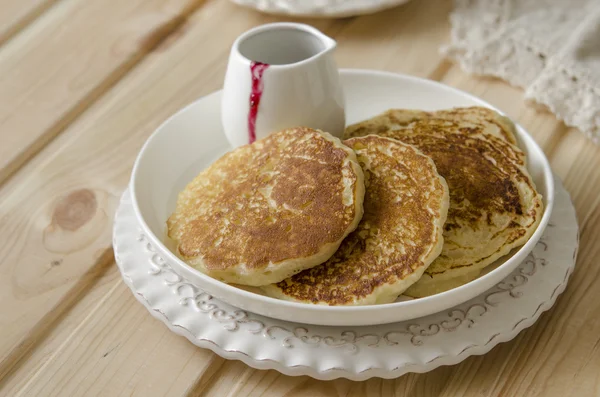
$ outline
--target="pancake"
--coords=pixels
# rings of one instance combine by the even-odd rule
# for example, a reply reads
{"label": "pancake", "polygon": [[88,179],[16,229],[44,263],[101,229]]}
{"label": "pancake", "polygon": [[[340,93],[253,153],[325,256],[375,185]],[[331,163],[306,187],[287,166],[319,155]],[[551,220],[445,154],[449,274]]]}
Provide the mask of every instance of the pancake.
{"label": "pancake", "polygon": [[292,128],[269,136],[253,144],[238,148],[226,154],[198,175],[179,195],[175,211],[167,222],[169,237],[177,244],[177,252],[188,264],[217,279],[231,283],[256,286],[278,282],[298,272],[324,262],[335,252],[344,238],[355,229],[363,214],[364,176],[354,152],[328,133],[306,128]]}
{"label": "pancake", "polygon": [[480,107],[469,107],[465,108],[456,108],[431,112],[407,109],[391,109],[378,116],[353,125],[347,128],[345,137],[362,136],[372,134],[377,134],[386,136],[386,132],[390,130],[409,130],[418,133],[425,133],[432,130],[439,130],[450,131],[463,134],[473,138],[480,138],[488,140],[500,149],[513,161],[523,166],[525,165],[525,154],[520,150],[513,150],[516,140],[515,136],[516,128],[510,120],[491,109]]}
{"label": "pancake", "polygon": [[511,120],[491,109],[483,107],[463,107],[429,112],[410,109],[392,109],[374,118],[366,120],[348,127],[347,132],[350,136],[362,136],[370,134],[379,134],[389,130],[401,129],[416,121],[421,125],[425,125],[429,122],[438,123],[443,121],[470,136],[484,136],[488,138],[495,137],[516,146],[516,128]]}
{"label": "pancake", "polygon": [[414,147],[395,140],[373,135],[368,137],[350,139],[343,142],[354,149],[365,174],[365,187],[364,215],[356,230],[347,237],[333,257],[323,264],[295,275],[279,283],[262,287],[266,294],[281,299],[306,303],[328,305],[362,305],[393,302],[403,291],[420,278],[423,272],[440,253],[443,245],[442,231],[448,208],[448,189],[445,181],[437,172],[433,162]]}
{"label": "pancake", "polygon": [[[419,297],[431,295],[463,284],[477,277],[482,269],[527,241],[538,225],[543,211],[543,203],[525,166],[525,155],[518,147],[511,143],[514,129],[498,121],[500,116],[491,117],[487,122],[480,119],[485,113],[479,108],[465,108],[433,113],[454,117],[451,121],[433,117],[428,113],[420,120],[414,111],[392,110],[365,122],[348,127],[346,131],[346,137],[361,136],[375,131],[380,135],[394,138],[415,146],[433,159],[439,172],[447,181],[450,193],[450,206],[444,230],[444,246],[441,254],[426,271],[421,279],[404,293],[410,296]],[[412,120],[406,123],[395,123],[396,115]],[[496,128],[506,129],[501,133]],[[472,109],[474,116],[468,117]]]}

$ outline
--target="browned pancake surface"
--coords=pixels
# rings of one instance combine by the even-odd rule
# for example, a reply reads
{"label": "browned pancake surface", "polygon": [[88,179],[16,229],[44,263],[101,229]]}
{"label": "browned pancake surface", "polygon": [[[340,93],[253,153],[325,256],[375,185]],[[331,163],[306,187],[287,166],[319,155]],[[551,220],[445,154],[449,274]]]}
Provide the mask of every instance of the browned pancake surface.
{"label": "browned pancake surface", "polygon": [[332,258],[325,263],[297,274],[273,286],[269,286],[264,290],[270,295],[286,299],[318,304],[340,305],[392,302],[403,290],[416,281],[423,271],[439,253],[442,243],[441,233],[448,206],[448,195],[446,183],[438,174],[431,160],[412,147],[393,140],[372,135],[367,137],[350,139],[343,142],[354,149],[365,174],[366,191],[364,205],[365,213],[356,230],[347,237]]}
{"label": "browned pancake surface", "polygon": [[225,270],[241,265],[248,271],[264,268],[271,264],[291,259],[305,258],[319,253],[324,246],[342,239],[357,221],[362,200],[358,195],[357,184],[362,184],[362,175],[357,175],[358,164],[349,160],[349,150],[329,135],[307,128],[294,128],[270,136],[254,144],[239,148],[225,155],[195,178],[179,196],[176,212],[168,219],[169,236],[178,242],[179,253],[186,258],[200,258],[206,270]]}
{"label": "browned pancake surface", "polygon": [[463,268],[470,273],[487,265],[521,244],[532,234],[540,220],[543,209],[541,197],[536,191],[535,186],[525,167],[525,154],[511,142],[515,141],[512,132],[514,128],[504,124],[511,122],[489,110],[478,108],[465,108],[431,113],[408,110],[391,110],[373,118],[346,128],[346,136],[351,137],[374,133],[393,138],[415,146],[434,161],[440,174],[447,180],[450,193],[450,206],[444,232],[444,247],[441,254],[426,271],[426,276],[411,288],[410,293],[427,281],[427,276],[443,274],[448,277],[463,276],[462,272],[454,273],[450,270]]}
{"label": "browned pancake surface", "polygon": [[488,137],[495,137],[511,144],[516,144],[516,133],[514,124],[507,118],[488,108],[475,106],[449,109],[430,112],[420,110],[404,109],[391,109],[374,118],[349,126],[346,132],[346,136],[362,136],[370,134],[381,134],[388,130],[400,129],[406,127],[415,122],[422,126],[426,126],[430,123],[435,124],[442,123],[449,127],[454,127],[461,130],[461,132],[471,136],[484,134]]}

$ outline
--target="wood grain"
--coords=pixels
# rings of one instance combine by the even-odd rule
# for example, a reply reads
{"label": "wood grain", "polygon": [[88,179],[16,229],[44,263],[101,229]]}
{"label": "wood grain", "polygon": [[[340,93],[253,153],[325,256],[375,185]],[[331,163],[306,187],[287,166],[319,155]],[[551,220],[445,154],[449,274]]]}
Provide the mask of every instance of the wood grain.
{"label": "wood grain", "polygon": [[[93,144],[90,152],[76,154],[76,160],[60,154],[64,142],[74,138],[74,134],[67,134],[64,140],[59,140],[45,156],[41,156],[12,183],[0,190],[2,227],[0,231],[4,243],[0,249],[1,298],[9,304],[1,311],[3,337],[0,343],[0,379],[38,337],[36,323],[43,327],[52,322],[66,307],[63,301],[79,288],[78,283],[95,264],[104,251],[110,247],[111,218],[120,192],[125,184],[126,176],[118,187],[108,185],[94,188],[94,171],[114,163],[117,157],[109,153],[119,146],[126,146],[127,139],[109,140],[100,137],[105,153],[95,159],[88,157],[99,144]],[[81,106],[86,100],[80,95],[95,87],[109,88],[105,83],[117,76],[107,77],[113,67],[124,73],[124,62],[132,67],[145,52],[156,49],[166,34],[182,23],[198,4],[170,1],[138,2],[63,2],[37,23],[0,51],[0,70],[7,70],[8,74],[1,73],[0,84],[9,88],[0,92],[0,119],[2,144],[0,149],[1,175],[11,174],[16,163],[9,158],[31,152],[21,146],[31,138],[35,147],[43,147],[57,130],[46,129],[49,120],[69,120],[88,105]],[[82,20],[72,28],[78,30],[61,32],[62,24],[76,16]],[[45,58],[62,48],[63,55],[45,63],[46,69],[39,68]],[[65,32],[81,37],[65,42]],[[103,10],[104,19],[98,18],[96,24],[89,24]],[[20,93],[19,88],[28,84],[33,87]],[[18,125],[25,129],[16,134],[12,131]],[[81,39],[88,36],[100,36],[91,41]],[[75,114],[68,104],[78,104]],[[57,159],[53,168],[50,164],[50,157]],[[64,63],[71,57],[77,62]],[[89,174],[72,170],[89,170]],[[110,28],[105,21],[111,16]],[[38,94],[40,99],[27,99]],[[40,106],[45,108],[44,112],[38,112]],[[139,148],[140,141],[132,147]],[[124,169],[110,171],[119,173]]]}
{"label": "wood grain", "polygon": [[[135,299],[129,299],[132,293],[119,281],[92,310],[88,311],[88,321],[83,322],[84,326],[75,331],[51,361],[53,370],[37,371],[21,391],[33,396],[42,394],[50,396],[96,395],[101,392],[107,395],[131,394],[148,395],[153,392],[157,395],[168,395],[179,388],[179,394],[184,391],[180,387],[194,381],[195,373],[187,376],[176,375],[190,368],[200,371],[213,364],[212,353],[201,349],[189,349],[187,341],[173,334],[164,326],[157,323]],[[116,306],[121,308],[120,313],[113,313]],[[138,372],[143,369],[143,375]],[[158,355],[161,359],[155,360]]]}
{"label": "wood grain", "polygon": [[[152,130],[179,107],[220,87],[230,44],[239,33],[255,25],[280,19],[237,7],[225,1],[189,2],[167,1],[129,2],[60,0],[0,49],[0,69],[22,57],[25,72],[0,81],[0,87],[31,87],[31,92],[12,96],[23,102],[38,95],[53,104],[47,108],[36,102],[16,116],[9,112],[10,96],[0,89],[0,126],[22,125],[34,133],[8,143],[22,153],[0,166],[0,175],[14,174],[0,189],[0,297],[4,304],[0,309],[0,396],[37,395],[342,396],[419,396],[600,395],[600,321],[600,305],[596,288],[600,202],[600,152],[577,131],[566,127],[549,113],[524,103],[521,91],[495,79],[470,76],[439,56],[438,47],[448,39],[449,1],[419,0],[385,13],[340,20],[307,21],[338,40],[337,58],[340,66],[388,70],[432,78],[482,97],[517,119],[544,148],[554,168],[573,196],[581,226],[581,247],[577,268],[567,289],[554,308],[529,329],[482,357],[472,357],[457,366],[439,368],[426,374],[410,374],[394,380],[373,379],[358,383],[342,379],[328,382],[251,369],[239,361],[227,361],[180,338],[148,314],[122,282],[110,256],[110,227],[117,201],[127,183],[134,156]],[[108,28],[107,38],[95,38],[100,54],[94,56],[73,34],[88,38]],[[84,66],[67,65],[51,54],[60,54]],[[126,51],[113,54],[123,43],[114,32],[123,32]],[[59,44],[60,28],[71,32],[67,41]],[[54,51],[36,48],[49,40]],[[107,22],[113,11],[119,23]],[[30,120],[33,114],[43,114],[42,120]],[[75,89],[63,89],[74,81]]]}
{"label": "wood grain", "polygon": [[0,46],[7,41],[55,4],[58,0],[31,0],[27,1],[17,0],[0,0]]}
{"label": "wood grain", "polygon": [[0,183],[58,134],[83,111],[160,43],[163,38],[183,23],[188,15],[201,4],[203,0],[89,0],[85,1],[63,0],[48,9],[46,13],[4,45],[0,54],[0,139],[3,143],[0,147]]}
{"label": "wood grain", "polygon": [[[70,335],[77,331],[80,323],[92,313],[98,304],[103,304],[105,295],[109,292],[120,279],[120,275],[113,261],[110,261],[97,272],[95,279],[87,284],[85,292],[81,294],[73,301],[71,306],[63,311],[54,321],[52,326],[40,326],[41,331],[35,341],[35,348],[28,351],[26,355],[20,357],[21,361],[16,361],[0,384],[0,395],[15,396],[30,382],[34,373],[43,370],[55,353],[68,343],[70,339]],[[13,376],[16,374],[23,374],[26,376]]]}

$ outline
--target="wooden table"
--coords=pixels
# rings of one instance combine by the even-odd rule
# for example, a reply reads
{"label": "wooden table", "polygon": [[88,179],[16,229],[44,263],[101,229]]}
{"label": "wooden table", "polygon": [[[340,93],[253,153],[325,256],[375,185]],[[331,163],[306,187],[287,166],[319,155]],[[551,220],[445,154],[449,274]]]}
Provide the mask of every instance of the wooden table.
{"label": "wooden table", "polygon": [[112,255],[110,226],[120,195],[127,184],[135,154],[152,131],[178,108],[221,87],[229,48],[235,37],[252,26],[278,20],[219,0],[0,0],[0,246],[0,394],[39,396],[107,395],[311,396],[408,395],[424,396],[491,395],[587,396],[600,395],[600,291],[598,287],[600,247],[600,148],[544,111],[523,103],[523,92],[498,80],[467,75],[437,52],[449,38],[450,1],[416,0],[388,12],[355,18],[307,21],[338,40],[337,60],[341,67],[382,69],[430,78],[472,93],[496,105],[525,126],[543,148],[574,199],[581,227],[581,246],[577,267],[568,287],[553,309],[543,315],[536,325],[481,357],[472,357],[453,367],[443,367],[426,374],[410,374],[395,380],[374,379],[360,383],[343,380],[325,382],[252,369],[240,362],[225,360],[172,333],[139,304],[121,280]]}

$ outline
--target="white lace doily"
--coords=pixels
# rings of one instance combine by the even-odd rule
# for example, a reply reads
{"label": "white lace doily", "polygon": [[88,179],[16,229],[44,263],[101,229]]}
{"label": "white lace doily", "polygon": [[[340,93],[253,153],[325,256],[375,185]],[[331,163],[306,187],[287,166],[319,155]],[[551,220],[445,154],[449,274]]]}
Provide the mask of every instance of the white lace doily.
{"label": "white lace doily", "polygon": [[362,327],[328,327],[292,323],[261,316],[235,308],[214,298],[175,272],[161,257],[140,229],[133,211],[129,191],[125,192],[116,215],[113,240],[116,261],[126,283],[140,302],[158,319],[164,323],[174,332],[185,337],[197,346],[207,348],[228,359],[238,359],[255,368],[274,369],[289,375],[307,375],[320,379],[346,378],[360,380],[376,377],[393,378],[408,372],[425,372],[442,365],[455,364],[472,355],[484,354],[499,343],[512,339],[523,329],[532,325],[544,311],[549,309],[564,289],[574,266],[578,243],[578,228],[573,206],[560,181],[556,180],[555,205],[550,222],[542,238],[528,257],[510,276],[485,293],[452,309],[418,319],[392,324]]}
{"label": "white lace doily", "polygon": [[546,106],[568,125],[577,127],[596,143],[600,143],[600,0],[455,0],[456,7],[451,15],[452,31],[452,43],[444,49],[445,53],[459,62],[463,69],[471,73],[498,76],[517,86],[525,88],[525,97]]}

